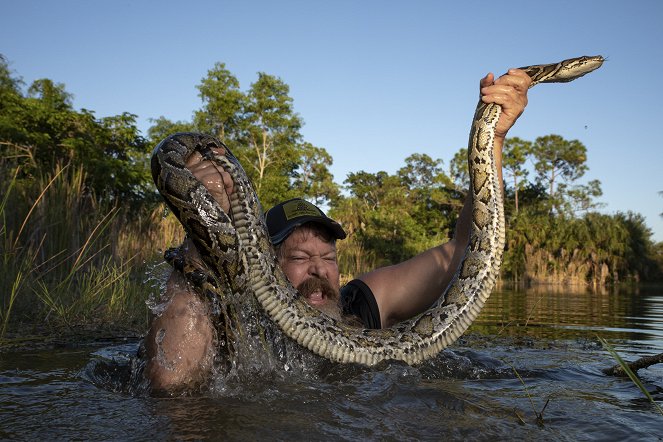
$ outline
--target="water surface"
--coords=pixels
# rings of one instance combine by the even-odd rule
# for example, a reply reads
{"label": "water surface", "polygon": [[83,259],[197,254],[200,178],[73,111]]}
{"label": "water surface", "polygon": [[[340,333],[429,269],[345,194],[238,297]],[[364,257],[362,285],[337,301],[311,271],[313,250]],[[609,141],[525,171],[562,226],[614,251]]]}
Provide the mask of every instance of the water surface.
{"label": "water surface", "polygon": [[[154,398],[132,387],[130,364],[139,342],[131,341],[52,349],[34,349],[0,353],[0,440],[163,440],[167,439],[370,440],[662,440],[663,418],[630,380],[603,375],[601,370],[615,363],[596,338],[605,337],[627,360],[663,352],[663,289],[656,287],[602,294],[572,293],[567,290],[497,291],[468,333],[437,358],[416,369],[396,362],[369,369],[348,365],[327,364],[313,372],[299,371],[289,372],[254,369],[216,383],[211,391],[190,397]],[[640,378],[659,404],[663,404],[663,365],[639,371]]]}

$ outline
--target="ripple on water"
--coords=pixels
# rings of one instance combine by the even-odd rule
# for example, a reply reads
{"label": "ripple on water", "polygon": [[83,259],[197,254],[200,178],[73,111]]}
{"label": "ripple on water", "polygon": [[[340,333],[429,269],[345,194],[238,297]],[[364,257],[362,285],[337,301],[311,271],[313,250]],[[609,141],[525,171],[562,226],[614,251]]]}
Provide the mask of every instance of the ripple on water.
{"label": "ripple on water", "polygon": [[[597,323],[576,324],[560,321],[563,326],[555,330],[554,320],[541,321],[530,306],[561,305],[565,303],[497,298],[498,304],[506,301],[523,316],[479,321],[476,328],[439,356],[417,368],[389,361],[372,368],[333,364],[306,357],[288,359],[288,370],[275,364],[268,367],[247,366],[218,379],[218,384],[202,395],[173,398],[154,398],[128,386],[136,384],[134,355],[139,343],[74,349],[7,352],[0,354],[0,438],[24,440],[49,439],[154,439],[295,440],[382,439],[417,440],[444,439],[461,440],[657,440],[663,419],[630,380],[605,376],[601,370],[615,363],[596,339],[595,330],[601,326],[612,344],[628,359],[663,350],[654,336],[637,335],[633,341],[628,320],[604,314],[593,316]],[[663,399],[663,372],[659,366],[638,372],[646,387],[660,403]],[[632,303],[618,310],[632,318],[646,317],[647,308],[633,307]],[[591,302],[613,306],[620,303],[604,299]],[[655,336],[663,328],[663,324],[649,325]],[[586,301],[573,298],[574,309]],[[530,308],[513,307],[521,300]],[[541,315],[566,314],[544,311]]]}

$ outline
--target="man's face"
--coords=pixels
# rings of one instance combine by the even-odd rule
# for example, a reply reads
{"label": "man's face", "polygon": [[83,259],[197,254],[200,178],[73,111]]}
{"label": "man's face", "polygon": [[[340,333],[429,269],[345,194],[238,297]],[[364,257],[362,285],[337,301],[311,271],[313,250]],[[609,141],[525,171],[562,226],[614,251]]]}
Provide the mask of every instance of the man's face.
{"label": "man's face", "polygon": [[335,244],[326,242],[312,231],[304,226],[296,229],[282,244],[279,264],[290,281],[306,299],[309,304],[333,316],[337,316],[340,312],[338,304],[340,287],[339,274]]}

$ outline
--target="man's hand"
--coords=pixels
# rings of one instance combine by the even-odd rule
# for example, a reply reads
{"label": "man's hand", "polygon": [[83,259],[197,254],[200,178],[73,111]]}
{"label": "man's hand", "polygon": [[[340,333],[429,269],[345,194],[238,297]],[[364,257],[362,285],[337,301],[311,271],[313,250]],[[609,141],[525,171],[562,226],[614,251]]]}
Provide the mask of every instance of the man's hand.
{"label": "man's hand", "polygon": [[495,103],[502,106],[502,111],[495,132],[496,137],[502,141],[505,139],[508,131],[515,123],[519,116],[523,113],[528,101],[527,96],[527,92],[531,84],[531,79],[524,71],[517,69],[510,69],[506,74],[495,80],[494,75],[490,73],[480,81],[481,100],[486,103]]}
{"label": "man's hand", "polygon": [[[187,167],[192,173],[207,189],[223,210],[228,213],[230,209],[230,205],[229,196],[233,193],[234,184],[231,175],[222,168],[216,165],[211,161],[203,159],[202,155],[196,151],[189,158],[186,163]],[[215,155],[225,155],[225,149],[219,148],[211,150]]]}

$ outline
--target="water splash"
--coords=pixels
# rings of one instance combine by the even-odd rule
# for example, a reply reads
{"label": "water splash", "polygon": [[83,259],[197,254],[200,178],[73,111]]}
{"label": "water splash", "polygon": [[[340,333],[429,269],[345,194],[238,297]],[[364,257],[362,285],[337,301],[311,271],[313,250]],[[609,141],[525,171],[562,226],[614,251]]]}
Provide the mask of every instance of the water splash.
{"label": "water splash", "polygon": [[150,287],[148,299],[145,301],[147,306],[153,314],[158,314],[162,313],[165,306],[163,297],[168,279],[173,268],[165,262],[159,262],[152,264],[148,264],[142,281],[145,286]]}

